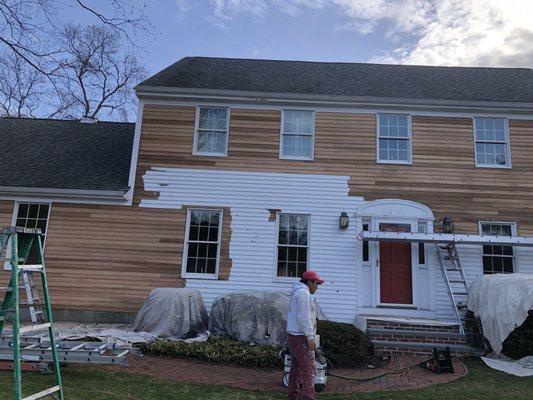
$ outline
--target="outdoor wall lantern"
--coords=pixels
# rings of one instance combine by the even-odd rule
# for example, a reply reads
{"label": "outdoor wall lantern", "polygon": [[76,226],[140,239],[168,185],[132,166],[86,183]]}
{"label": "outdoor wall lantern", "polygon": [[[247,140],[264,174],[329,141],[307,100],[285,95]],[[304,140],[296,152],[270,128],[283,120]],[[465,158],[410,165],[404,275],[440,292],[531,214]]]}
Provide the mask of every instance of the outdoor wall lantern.
{"label": "outdoor wall lantern", "polygon": [[454,224],[452,219],[447,217],[443,217],[445,218],[442,221],[442,233],[448,233],[450,234],[454,232]]}
{"label": "outdoor wall lantern", "polygon": [[347,213],[343,211],[340,216],[339,219],[339,227],[340,229],[344,229],[348,228],[349,222],[349,217]]}

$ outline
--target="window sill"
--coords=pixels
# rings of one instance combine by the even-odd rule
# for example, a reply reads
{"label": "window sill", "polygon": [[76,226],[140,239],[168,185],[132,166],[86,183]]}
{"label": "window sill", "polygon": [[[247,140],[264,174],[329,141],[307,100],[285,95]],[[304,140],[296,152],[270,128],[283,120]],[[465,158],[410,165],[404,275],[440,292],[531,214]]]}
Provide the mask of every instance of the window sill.
{"label": "window sill", "polygon": [[273,280],[274,283],[295,283],[300,281],[300,278],[294,277],[295,278],[287,277],[275,277]]}
{"label": "window sill", "polygon": [[207,153],[193,152],[193,156],[211,157],[227,157],[227,153],[223,154],[219,153]]}
{"label": "window sill", "polygon": [[279,159],[284,160],[304,161],[314,161],[314,157],[312,158],[296,157],[284,156],[280,156]]}
{"label": "window sill", "polygon": [[401,165],[413,165],[413,162],[411,161],[393,161],[381,160],[377,160],[376,163],[380,164],[384,164]]}
{"label": "window sill", "polygon": [[218,276],[217,275],[207,274],[182,274],[181,278],[186,279],[191,279],[210,280],[218,280]]}
{"label": "window sill", "polygon": [[512,166],[510,165],[490,165],[476,164],[475,167],[477,168],[481,168],[498,169],[512,169]]}

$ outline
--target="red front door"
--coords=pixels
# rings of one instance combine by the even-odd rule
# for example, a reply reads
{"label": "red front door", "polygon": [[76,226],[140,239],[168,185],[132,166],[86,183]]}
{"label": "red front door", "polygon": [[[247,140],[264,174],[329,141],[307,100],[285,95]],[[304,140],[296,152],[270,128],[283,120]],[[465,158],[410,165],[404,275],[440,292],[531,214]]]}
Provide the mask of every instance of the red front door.
{"label": "red front door", "polygon": [[411,260],[411,243],[389,242],[384,241],[380,243],[380,294],[382,303],[407,304],[412,304],[412,283]]}

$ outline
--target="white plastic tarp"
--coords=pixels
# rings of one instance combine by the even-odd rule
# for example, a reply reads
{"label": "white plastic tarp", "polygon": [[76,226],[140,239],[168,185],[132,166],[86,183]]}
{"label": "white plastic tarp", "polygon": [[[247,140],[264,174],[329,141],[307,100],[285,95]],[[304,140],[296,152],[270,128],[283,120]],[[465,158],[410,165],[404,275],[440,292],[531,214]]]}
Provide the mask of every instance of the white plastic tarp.
{"label": "white plastic tarp", "polygon": [[503,343],[512,331],[521,325],[528,318],[528,311],[533,309],[533,274],[495,274],[493,275],[485,275],[475,280],[469,290],[469,297],[467,306],[481,321],[484,335],[488,340],[493,350],[497,354],[501,353]]}
{"label": "white plastic tarp", "polygon": [[481,357],[488,367],[510,374],[521,377],[529,377],[533,376],[533,356],[524,357],[518,360],[513,360],[501,354],[497,355],[493,354],[486,357]]}

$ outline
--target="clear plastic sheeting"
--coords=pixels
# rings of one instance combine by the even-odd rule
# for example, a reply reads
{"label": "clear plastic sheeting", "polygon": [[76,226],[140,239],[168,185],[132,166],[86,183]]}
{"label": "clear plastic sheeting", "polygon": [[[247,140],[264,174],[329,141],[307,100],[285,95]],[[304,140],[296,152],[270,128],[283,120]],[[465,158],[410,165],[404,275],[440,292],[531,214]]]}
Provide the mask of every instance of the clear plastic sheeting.
{"label": "clear plastic sheeting", "polygon": [[194,337],[201,333],[205,332],[208,320],[206,309],[203,300],[199,291],[195,289],[183,288],[157,288],[152,290],[148,297],[139,311],[133,326],[133,331],[147,333],[154,337],[173,340],[189,338]]}
{"label": "clear plastic sheeting", "polygon": [[[287,321],[287,316],[289,305],[289,293],[283,292],[264,291],[260,292],[232,293],[219,296],[214,300],[209,321],[209,330],[213,335],[228,337],[243,342],[264,345],[282,345],[285,341]],[[317,304],[316,311],[317,319],[326,320],[325,315]]]}
{"label": "clear plastic sheeting", "polygon": [[469,297],[467,306],[476,316],[480,318],[484,334],[496,355],[501,352],[503,343],[513,330],[523,324],[528,316],[528,311],[533,309],[533,274],[496,274],[492,275],[485,275],[475,280],[469,290]]}

